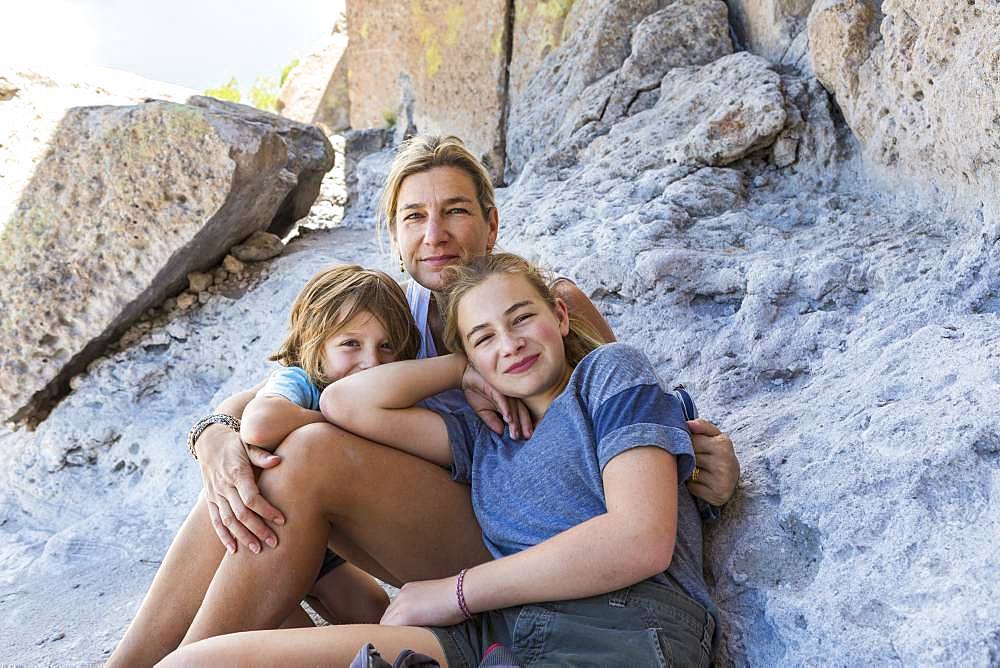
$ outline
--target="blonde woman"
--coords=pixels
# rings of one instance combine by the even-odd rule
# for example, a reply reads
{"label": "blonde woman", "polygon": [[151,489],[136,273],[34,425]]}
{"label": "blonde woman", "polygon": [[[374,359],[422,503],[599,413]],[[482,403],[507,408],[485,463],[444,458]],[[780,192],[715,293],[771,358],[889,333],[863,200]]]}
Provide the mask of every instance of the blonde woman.
{"label": "blonde woman", "polygon": [[[468,485],[452,480],[448,470],[423,459],[328,424],[309,424],[291,433],[275,452],[246,445],[223,421],[203,429],[194,444],[206,489],[179,532],[165,558],[137,618],[120,645],[120,656],[136,658],[136,663],[152,663],[180,644],[238,630],[276,628],[289,612],[285,598],[260,599],[252,582],[258,573],[272,573],[274,588],[290,591],[279,564],[294,563],[307,570],[319,566],[316,554],[297,551],[297,539],[318,530],[334,551],[359,568],[392,585],[447,576],[492,559],[473,511]],[[390,171],[380,205],[380,220],[411,279],[406,287],[407,299],[423,341],[417,358],[434,357],[444,350],[445,321],[440,306],[446,268],[492,253],[501,223],[490,178],[480,162],[456,138],[417,136],[402,145]],[[698,467],[687,489],[706,502],[721,506],[734,492],[740,470],[729,438],[708,421],[689,422]],[[428,404],[435,409],[469,404],[491,430],[523,439],[532,433],[533,422],[526,406],[472,375],[464,391],[452,390]],[[609,326],[586,296],[570,280],[557,281],[553,290],[573,314],[589,323],[604,342],[615,340]],[[289,482],[311,493],[324,510],[324,527],[296,528],[294,507],[288,503],[271,504]],[[218,406],[217,413],[238,418],[255,393],[251,390],[231,397]],[[208,601],[245,601],[227,610]],[[259,486],[252,466],[268,470]],[[169,615],[157,614],[169,602]]]}

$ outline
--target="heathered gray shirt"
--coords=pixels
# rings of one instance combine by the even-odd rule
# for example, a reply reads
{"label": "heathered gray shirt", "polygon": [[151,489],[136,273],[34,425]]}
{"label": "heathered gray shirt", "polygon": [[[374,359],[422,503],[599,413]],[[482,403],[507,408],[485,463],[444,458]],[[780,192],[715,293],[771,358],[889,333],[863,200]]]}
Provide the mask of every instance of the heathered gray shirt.
{"label": "heathered gray shirt", "polygon": [[678,519],[675,549],[669,569],[657,579],[679,588],[719,618],[702,577],[702,537],[699,510],[684,484],[694,468],[694,456],[681,405],[675,396],[664,392],[647,357],[632,346],[615,343],[604,345],[587,355],[575,368],[564,391],[554,401],[527,441],[511,439],[507,430],[501,437],[487,428],[471,408],[441,415],[446,423],[452,450],[453,479],[471,484],[473,509],[481,526],[486,547],[497,558],[518,552],[607,511],[602,478],[603,467],[615,456],[634,447],[656,446],[678,456]]}

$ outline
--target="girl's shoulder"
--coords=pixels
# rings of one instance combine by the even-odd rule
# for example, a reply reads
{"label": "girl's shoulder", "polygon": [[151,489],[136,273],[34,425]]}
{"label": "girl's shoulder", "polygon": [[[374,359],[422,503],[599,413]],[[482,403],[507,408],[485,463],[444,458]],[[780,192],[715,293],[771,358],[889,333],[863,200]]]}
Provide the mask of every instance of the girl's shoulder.
{"label": "girl's shoulder", "polygon": [[643,352],[631,345],[617,342],[603,345],[592,351],[581,360],[573,372],[570,383],[576,386],[577,391],[580,396],[599,402],[620,392],[638,385],[659,385],[659,380],[649,359]]}

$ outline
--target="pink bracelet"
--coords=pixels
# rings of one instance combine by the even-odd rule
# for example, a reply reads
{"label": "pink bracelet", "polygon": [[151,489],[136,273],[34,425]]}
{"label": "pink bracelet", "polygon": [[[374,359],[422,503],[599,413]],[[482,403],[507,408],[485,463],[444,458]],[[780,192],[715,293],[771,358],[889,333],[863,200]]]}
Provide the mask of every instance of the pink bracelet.
{"label": "pink bracelet", "polygon": [[466,573],[466,569],[462,569],[458,575],[456,586],[456,595],[458,606],[463,615],[466,620],[469,620],[473,617],[467,605],[464,595],[463,587],[464,583],[464,578]]}

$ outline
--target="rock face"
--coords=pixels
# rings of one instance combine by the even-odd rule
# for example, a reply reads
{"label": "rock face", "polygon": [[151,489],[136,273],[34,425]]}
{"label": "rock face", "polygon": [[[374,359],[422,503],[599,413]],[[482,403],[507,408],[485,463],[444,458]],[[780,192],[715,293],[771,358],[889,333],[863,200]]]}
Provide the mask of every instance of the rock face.
{"label": "rock face", "polygon": [[806,23],[810,9],[816,0],[726,0],[737,36],[744,48],[773,62],[788,65],[803,73],[810,73],[809,44]]}
{"label": "rock face", "polygon": [[506,174],[508,181],[520,171],[531,154],[552,147],[565,146],[575,134],[581,143],[605,131],[618,119],[649,108],[656,102],[655,92],[667,71],[680,66],[709,63],[733,51],[727,34],[726,7],[722,0],[675,0],[658,9],[656,2],[610,3],[585,0],[574,4],[566,21],[572,26],[579,26],[560,47],[548,55],[519,97],[512,99],[507,140]]}
{"label": "rock face", "polygon": [[6,420],[31,420],[100,350],[142,312],[182,288],[188,273],[215,264],[231,246],[255,231],[272,226],[287,230],[290,222],[305,215],[331,159],[328,142],[319,131],[243,107],[204,98],[193,98],[190,106],[158,101],[131,107],[78,108],[67,113],[13,213],[0,232],[0,346],[3,377],[23,380],[5,384],[0,399],[0,414]]}
{"label": "rock face", "polygon": [[1000,183],[1000,47],[1000,7],[994,2],[947,2],[943,0],[888,0],[877,5],[863,0],[823,0],[816,3],[809,17],[810,50],[817,77],[835,96],[852,131],[864,145],[866,155],[875,162],[941,188],[963,191],[975,199],[995,200]]}
{"label": "rock face", "polygon": [[347,2],[351,112],[351,127],[358,129],[392,125],[403,99],[413,96],[413,120],[421,132],[450,133],[463,137],[470,149],[480,156],[498,173],[502,168],[504,147],[503,122],[505,103],[508,27],[508,1],[494,0],[472,3],[449,3],[438,0],[418,0],[404,4],[387,0],[357,0]]}
{"label": "rock face", "polygon": [[283,116],[299,122],[319,125],[329,133],[342,131],[350,127],[350,108],[346,51],[348,43],[348,35],[344,31],[333,33],[319,50],[305,57],[291,72],[279,95],[277,106],[278,112]]}
{"label": "rock face", "polygon": [[[716,665],[994,665],[1000,661],[1000,416],[1000,218],[995,211],[989,126],[976,124],[997,106],[982,106],[990,70],[943,69],[955,102],[952,115],[918,117],[907,100],[893,101],[895,79],[883,77],[881,99],[869,71],[924,74],[933,53],[957,63],[993,52],[995,39],[976,28],[994,9],[981,1],[938,16],[935,3],[881,2],[884,19],[865,4],[817,0],[809,28],[844,48],[813,51],[818,73],[841,100],[887,100],[889,112],[865,137],[849,128],[868,108],[841,102],[842,118],[817,80],[760,54],[731,53],[722,2],[602,2],[577,1],[562,20],[562,32],[521,94],[538,106],[514,101],[508,134],[516,162],[508,186],[498,190],[501,247],[527,256],[576,282],[594,301],[620,338],[646,351],[666,384],[685,383],[706,415],[732,435],[742,466],[741,485],[717,522],[706,525],[706,578],[723,615]],[[15,664],[102,662],[128,623],[167,545],[201,485],[181,441],[188,426],[221,398],[261,380],[295,292],[324,263],[346,261],[398,271],[372,238],[370,207],[389,158],[390,131],[367,131],[344,139],[353,163],[345,179],[352,201],[345,225],[300,237],[272,264],[225,264],[226,272],[258,273],[245,288],[193,292],[171,322],[140,323],[131,344],[95,362],[36,432],[0,433],[7,464],[0,472],[0,604],[6,617],[25,621],[15,629],[0,628],[0,644]],[[897,164],[860,159],[919,117],[931,152],[916,152],[916,136],[899,134]],[[954,195],[956,169],[975,166],[980,199],[970,205]],[[918,174],[929,185],[923,190],[876,179],[886,170]],[[77,614],[71,623],[50,614],[53,599]],[[757,3],[789,17],[803,4]],[[921,30],[897,35],[904,11]],[[954,49],[929,45],[942,34],[955,36]]]}

